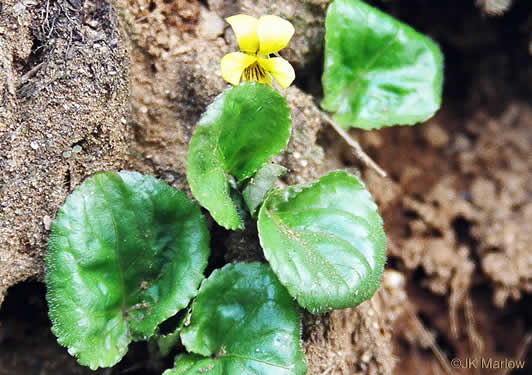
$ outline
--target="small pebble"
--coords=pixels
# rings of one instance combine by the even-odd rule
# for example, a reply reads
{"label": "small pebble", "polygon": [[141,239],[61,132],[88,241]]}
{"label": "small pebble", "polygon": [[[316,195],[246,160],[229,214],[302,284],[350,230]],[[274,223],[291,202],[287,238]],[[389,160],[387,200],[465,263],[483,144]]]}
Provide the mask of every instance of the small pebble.
{"label": "small pebble", "polygon": [[449,142],[449,136],[442,127],[435,123],[427,125],[424,129],[424,136],[428,143],[429,143],[435,148],[442,148],[446,146]]}
{"label": "small pebble", "polygon": [[45,230],[50,230],[52,221],[50,217],[47,215],[45,215],[42,220],[44,225]]}
{"label": "small pebble", "polygon": [[384,287],[391,288],[404,288],[406,283],[406,280],[404,275],[400,272],[393,270],[387,270],[384,274],[382,283]]}
{"label": "small pebble", "polygon": [[223,19],[213,12],[207,11],[201,13],[199,32],[205,39],[210,40],[215,40],[219,36],[223,34],[224,30],[224,23]]}

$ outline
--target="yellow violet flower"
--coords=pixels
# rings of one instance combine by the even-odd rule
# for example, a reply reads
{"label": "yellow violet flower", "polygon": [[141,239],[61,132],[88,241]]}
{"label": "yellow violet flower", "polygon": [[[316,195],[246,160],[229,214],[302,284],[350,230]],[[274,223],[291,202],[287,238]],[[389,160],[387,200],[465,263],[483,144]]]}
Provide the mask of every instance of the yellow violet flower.
{"label": "yellow violet flower", "polygon": [[277,54],[281,49],[285,48],[293,35],[295,30],[291,23],[277,16],[267,15],[257,18],[246,15],[235,15],[226,19],[234,31],[242,52],[235,52],[225,55],[221,62],[221,70],[223,78],[228,82],[234,85],[238,85],[241,79],[248,81],[253,81],[271,85],[271,75],[275,78],[282,88],[288,88],[295,78],[295,71],[288,61],[279,56],[270,58],[270,54]]}

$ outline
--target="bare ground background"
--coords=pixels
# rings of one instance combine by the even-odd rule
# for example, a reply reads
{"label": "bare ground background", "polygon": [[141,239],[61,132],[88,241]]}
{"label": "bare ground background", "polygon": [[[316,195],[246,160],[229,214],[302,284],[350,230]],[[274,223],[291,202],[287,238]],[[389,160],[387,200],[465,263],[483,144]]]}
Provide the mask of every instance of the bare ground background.
{"label": "bare ground background", "polygon": [[[324,13],[328,0],[265,1],[261,0],[115,0],[7,0],[0,5],[0,374],[83,374],[91,372],[77,365],[50,333],[43,287],[43,257],[51,220],[69,192],[95,171],[128,168],[156,175],[180,189],[188,190],[183,169],[188,141],[203,110],[226,85],[219,75],[219,61],[224,54],[237,49],[236,41],[222,18],[240,12],[255,15],[274,13],[293,21],[298,31],[284,55],[296,66],[297,85],[285,91],[293,111],[294,131],[288,150],[278,159],[291,170],[285,183],[299,183],[339,168],[361,174],[380,205],[389,238],[389,260],[381,289],[372,300],[356,308],[318,316],[304,315],[304,343],[311,374],[483,374],[488,372],[450,368],[451,358],[481,357],[498,359],[529,358],[532,333],[532,172],[532,67],[531,62],[532,5],[525,1],[441,1],[403,0],[371,2],[433,37],[441,45],[447,62],[443,107],[434,119],[422,125],[371,132],[352,132],[389,175],[385,180],[362,167],[345,144],[318,118]],[[245,233],[228,234],[213,225],[212,267],[234,260],[262,259],[252,224]],[[144,344],[133,344],[126,358],[114,369],[97,371],[102,374],[158,374],[171,365],[172,358],[153,358]],[[526,369],[511,374],[531,374],[530,360]],[[500,375],[509,373],[495,370],[489,373]]]}

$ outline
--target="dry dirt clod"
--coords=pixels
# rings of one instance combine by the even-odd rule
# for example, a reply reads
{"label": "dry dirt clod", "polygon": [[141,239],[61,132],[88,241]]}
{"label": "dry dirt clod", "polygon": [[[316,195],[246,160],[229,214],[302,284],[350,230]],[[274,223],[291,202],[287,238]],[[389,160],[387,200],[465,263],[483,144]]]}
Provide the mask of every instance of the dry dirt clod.
{"label": "dry dirt clod", "polygon": [[[122,168],[125,164],[128,130],[119,120],[128,110],[128,53],[120,32],[117,16],[109,1],[81,3],[24,1],[7,0],[2,2],[0,17],[0,152],[0,286],[0,305],[9,286],[29,277],[43,277],[43,257],[51,221],[69,193],[89,175],[97,171]],[[90,39],[91,32],[98,32],[98,39]],[[67,152],[73,157],[64,157]]]}
{"label": "dry dirt clod", "polygon": [[355,308],[334,311],[327,314],[318,315],[304,314],[304,348],[309,364],[309,375],[331,374],[332,375],[373,374],[392,375],[396,360],[392,353],[392,342],[391,327],[404,312],[407,295],[405,290],[406,280],[402,273],[395,271],[385,271],[383,278],[383,287],[379,289],[372,299]]}

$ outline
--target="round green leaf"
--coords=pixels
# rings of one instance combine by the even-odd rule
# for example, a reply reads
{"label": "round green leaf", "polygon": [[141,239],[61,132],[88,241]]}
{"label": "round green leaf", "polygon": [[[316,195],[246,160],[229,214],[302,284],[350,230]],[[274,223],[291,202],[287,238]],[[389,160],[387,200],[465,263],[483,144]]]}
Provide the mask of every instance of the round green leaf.
{"label": "round green leaf", "polygon": [[47,258],[47,298],[54,332],[60,344],[68,347],[69,353],[79,358],[79,362],[93,369],[112,366],[125,355],[130,340],[150,337],[159,324],[186,306],[196,294],[206,266],[209,253],[209,238],[206,222],[198,207],[181,192],[152,177],[133,172],[97,173],[73,192],[59,212],[53,225]]}
{"label": "round green leaf", "polygon": [[333,112],[335,121],[346,128],[352,127],[371,129],[395,125],[410,125],[427,120],[439,109],[441,103],[443,59],[439,48],[432,40],[386,14],[358,0],[335,0],[328,8],[326,23],[324,73],[322,79],[324,94],[322,106],[325,110]]}
{"label": "round green leaf", "polygon": [[193,195],[202,206],[206,208],[218,223],[228,229],[243,229],[243,224],[231,196],[230,175],[235,177],[237,184],[250,177],[272,157],[276,155],[285,148],[289,140],[291,127],[290,111],[285,98],[267,85],[246,83],[226,90],[206,109],[190,142],[188,157],[187,176]]}
{"label": "round green leaf", "polygon": [[267,197],[259,213],[258,226],[260,239],[265,255],[281,282],[300,305],[314,313],[354,306],[370,298],[379,287],[385,261],[386,241],[382,220],[369,193],[357,178],[344,172],[333,172],[311,185],[295,186],[280,190],[273,190]]}
{"label": "round green leaf", "polygon": [[191,375],[204,373],[209,370],[208,374],[231,375],[253,374],[268,375],[304,375],[307,371],[301,346],[301,319],[298,307],[267,265],[256,263],[237,263],[215,271],[201,286],[199,294],[192,307],[192,315],[190,325],[183,330],[181,335],[182,341],[188,351],[205,357],[191,364],[190,357],[183,358],[185,362],[181,364],[178,357],[176,369],[185,369],[185,371],[170,373]]}

